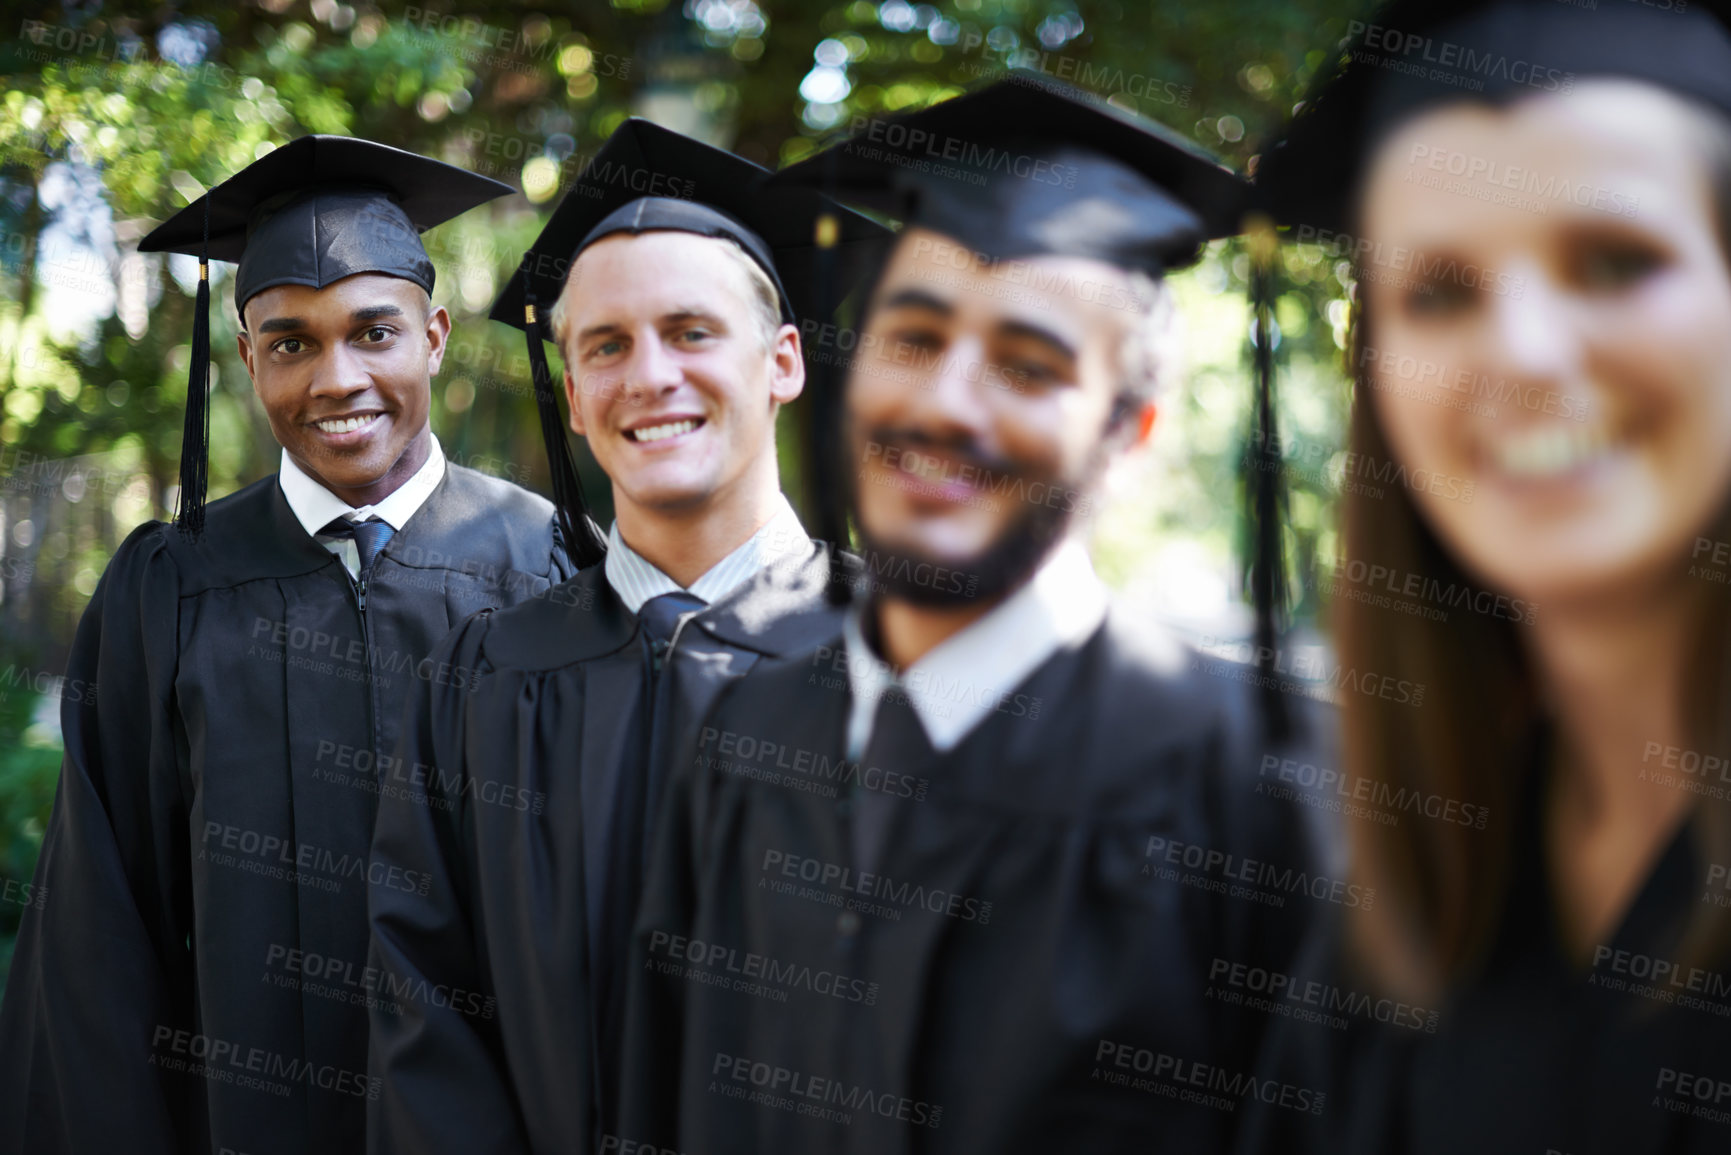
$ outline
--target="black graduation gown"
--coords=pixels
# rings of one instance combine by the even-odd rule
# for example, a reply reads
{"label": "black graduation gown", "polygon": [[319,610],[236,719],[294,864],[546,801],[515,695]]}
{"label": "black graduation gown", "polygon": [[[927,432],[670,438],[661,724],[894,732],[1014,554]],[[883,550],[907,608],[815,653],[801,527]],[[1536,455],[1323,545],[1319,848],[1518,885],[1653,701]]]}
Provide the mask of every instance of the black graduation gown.
{"label": "black graduation gown", "polygon": [[[1679,944],[1680,932],[1701,898],[1702,864],[1686,829],[1667,846],[1609,942],[1595,950],[1585,969],[1571,962],[1554,923],[1538,804],[1541,775],[1534,773],[1524,802],[1517,864],[1496,944],[1482,972],[1424,1015],[1343,1014],[1346,1028],[1284,1020],[1269,1037],[1263,1069],[1274,1078],[1291,1078],[1300,1073],[1329,1087],[1329,1108],[1313,1119],[1257,1110],[1246,1120],[1241,1155],[1314,1152],[1318,1155],[1442,1155],[1459,1152],[1589,1155],[1707,1155],[1731,1148],[1731,959],[1689,961]],[[1376,991],[1343,956],[1342,926],[1331,920],[1304,949],[1298,977],[1362,996]],[[1654,962],[1676,965],[1655,977]]]}
{"label": "black graduation gown", "polygon": [[[1202,663],[1160,632],[1129,625],[1114,613],[1083,645],[1046,660],[949,754],[934,754],[902,696],[887,694],[864,758],[844,761],[850,694],[840,638],[805,659],[766,665],[730,689],[712,713],[669,796],[634,941],[621,1138],[687,1153],[927,1153],[1215,1151],[1227,1141],[1265,1021],[1212,998],[1210,976],[1218,965],[1284,966],[1316,911],[1300,877],[1313,877],[1308,827],[1281,802],[1255,788],[1265,745],[1239,684],[1195,673]],[[1256,897],[1232,889],[1247,872]]]}
{"label": "black graduation gown", "polygon": [[[584,571],[543,602],[470,620],[440,649],[441,660],[483,671],[482,688],[470,694],[430,684],[412,706],[399,752],[404,763],[424,767],[428,798],[383,799],[373,847],[377,859],[432,877],[426,893],[373,891],[373,960],[388,988],[448,992],[406,1003],[401,1017],[374,1015],[373,1072],[384,1084],[373,1110],[373,1152],[585,1152],[603,1124],[601,1104],[611,1099],[619,997],[594,988],[591,897],[599,891],[630,906],[636,883],[614,876],[610,856],[642,855],[653,800],[636,804],[643,816],[633,830],[621,819],[634,775],[653,798],[659,786],[642,778],[660,755],[652,748],[695,726],[721,687],[762,660],[809,647],[838,628],[839,612],[826,603],[827,550],[814,542],[811,550],[773,562],[727,596],[682,622],[650,700],[645,638],[598,566]],[[629,921],[610,952],[609,973],[622,984]]]}
{"label": "black graduation gown", "polygon": [[378,1090],[366,1077],[366,893],[369,887],[417,887],[426,881],[372,870],[367,857],[378,791],[395,788],[374,752],[389,749],[412,686],[467,683],[471,674],[423,662],[450,627],[478,610],[542,596],[569,573],[548,501],[507,483],[449,464],[442,481],[376,559],[364,599],[337,559],[300,527],[273,475],[209,506],[206,532],[196,545],[162,522],[139,527],[118,549],[78,627],[67,682],[86,689],[62,702],[66,758],[35,881],[52,898],[25,915],[0,1017],[0,1149],[19,1152],[357,1152],[364,1146],[365,1101]]}

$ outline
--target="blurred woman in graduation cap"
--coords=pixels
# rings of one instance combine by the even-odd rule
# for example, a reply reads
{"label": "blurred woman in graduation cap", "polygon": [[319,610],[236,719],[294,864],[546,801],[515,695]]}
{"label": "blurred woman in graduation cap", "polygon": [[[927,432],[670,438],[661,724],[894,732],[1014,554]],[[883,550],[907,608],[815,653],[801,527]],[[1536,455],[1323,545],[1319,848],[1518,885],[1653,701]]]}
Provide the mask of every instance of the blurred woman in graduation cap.
{"label": "blurred woman in graduation cap", "polygon": [[[422,157],[349,137],[307,136],[275,150],[198,199],[143,240],[141,251],[190,253],[201,260],[177,520],[140,525],[116,551],[79,625],[67,675],[94,688],[62,703],[66,756],[35,882],[55,898],[26,913],[0,1016],[0,1149],[18,1152],[361,1152],[367,1103],[378,1091],[366,1074],[367,1000],[378,993],[365,977],[368,889],[423,886],[425,880],[371,870],[368,853],[377,797],[410,781],[385,763],[410,689],[429,677],[468,683],[472,672],[431,669],[424,659],[452,625],[478,610],[541,596],[570,572],[548,500],[446,461],[429,425],[431,381],[445,352],[451,319],[431,301],[435,273],[418,233],[510,191],[507,186]],[[206,506],[209,263],[234,260],[240,353],[282,452],[280,471]]]}
{"label": "blurred woman in graduation cap", "polygon": [[1420,709],[1353,694],[1344,706],[1344,782],[1377,813],[1345,821],[1355,875],[1378,899],[1316,940],[1302,977],[1330,993],[1338,1023],[1282,1022],[1267,1069],[1325,1075],[1332,1094],[1319,1118],[1259,1108],[1246,1150],[1357,1152],[1717,1152],[1731,1149],[1731,979],[1728,970],[1731,844],[1731,668],[1727,664],[1731,523],[1731,47],[1723,5],[1398,2],[1357,24],[1340,62],[1262,159],[1256,177],[1276,217],[1306,238],[1342,236],[1355,258],[1350,459],[1405,481],[1347,494],[1334,616],[1342,663],[1424,684]]}

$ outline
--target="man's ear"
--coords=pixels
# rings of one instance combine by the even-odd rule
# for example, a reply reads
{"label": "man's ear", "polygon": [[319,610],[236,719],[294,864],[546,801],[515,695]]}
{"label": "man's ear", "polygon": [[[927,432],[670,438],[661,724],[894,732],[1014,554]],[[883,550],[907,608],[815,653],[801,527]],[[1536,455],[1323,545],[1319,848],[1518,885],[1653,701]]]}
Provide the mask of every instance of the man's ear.
{"label": "man's ear", "polygon": [[1106,437],[1117,444],[1121,452],[1144,446],[1150,441],[1156,422],[1158,405],[1150,398],[1137,398],[1128,394],[1120,394],[1115,400],[1107,425]]}
{"label": "man's ear", "polygon": [[786,404],[800,396],[806,382],[806,371],[799,328],[789,322],[780,326],[773,339],[769,350],[772,360],[770,384],[770,399],[773,404]]}
{"label": "man's ear", "polygon": [[256,387],[256,374],[253,359],[252,347],[248,333],[244,329],[237,332],[237,351]]}
{"label": "man's ear", "polygon": [[428,374],[429,378],[437,375],[447,348],[449,335],[452,325],[451,319],[445,307],[441,306],[429,312],[425,333],[428,344]]}
{"label": "man's ear", "polygon": [[240,325],[237,335],[237,350],[253,384],[256,393],[258,387],[253,345],[247,328],[245,315],[243,310],[238,317]]}
{"label": "man's ear", "polygon": [[1133,446],[1140,447],[1148,444],[1155,429],[1157,417],[1157,403],[1151,399],[1146,399],[1141,404],[1135,417],[1136,431]]}

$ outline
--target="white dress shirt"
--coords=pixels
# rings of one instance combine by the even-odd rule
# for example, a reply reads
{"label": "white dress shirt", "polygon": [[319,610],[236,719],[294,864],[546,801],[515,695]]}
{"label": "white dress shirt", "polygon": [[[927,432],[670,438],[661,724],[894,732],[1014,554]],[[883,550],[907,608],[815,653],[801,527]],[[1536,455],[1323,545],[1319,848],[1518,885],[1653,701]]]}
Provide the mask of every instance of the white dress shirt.
{"label": "white dress shirt", "polygon": [[876,655],[864,638],[858,605],[843,622],[852,702],[848,730],[848,758],[855,761],[864,756],[882,694],[894,686],[904,692],[936,752],[950,751],[997,709],[1024,679],[1059,651],[1080,646],[1102,624],[1110,599],[1081,542],[1070,537],[1051,553],[1031,579],[986,614],[936,646],[900,674]]}
{"label": "white dress shirt", "polygon": [[324,536],[321,531],[333,518],[342,517],[356,523],[375,517],[386,522],[398,532],[420,508],[445,474],[446,460],[436,435],[430,435],[430,451],[427,459],[415,474],[382,500],[358,509],[349,505],[299,467],[284,448],[279,469],[279,483],[292,512],[308,534],[341,560],[351,578],[359,578],[359,549],[352,537],[335,538]]}
{"label": "white dress shirt", "polygon": [[694,581],[687,590],[629,546],[622,537],[616,520],[610,530],[609,549],[603,566],[606,579],[633,615],[651,598],[673,592],[689,592],[709,604],[715,603],[769,564],[788,554],[804,554],[811,549],[811,540],[785,496],[778,493],[776,512],[756,533]]}

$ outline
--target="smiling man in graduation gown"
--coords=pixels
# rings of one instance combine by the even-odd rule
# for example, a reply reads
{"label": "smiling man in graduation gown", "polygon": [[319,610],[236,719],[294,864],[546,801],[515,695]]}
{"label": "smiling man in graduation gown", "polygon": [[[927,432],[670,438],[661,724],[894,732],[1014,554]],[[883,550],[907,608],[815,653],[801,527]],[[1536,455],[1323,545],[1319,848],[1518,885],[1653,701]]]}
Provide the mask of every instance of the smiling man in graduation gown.
{"label": "smiling man in graduation gown", "polygon": [[[845,440],[864,569],[860,596],[843,626],[811,653],[760,665],[721,695],[671,784],[633,948],[621,1136],[680,1153],[1217,1151],[1243,1095],[1262,1016],[1242,1016],[1210,993],[1233,968],[1275,968],[1295,944],[1311,898],[1300,826],[1255,790],[1259,765],[1282,752],[1236,681],[1207,676],[1174,638],[1112,605],[1077,534],[1108,463],[1150,435],[1165,270],[1193,259],[1203,239],[1233,232],[1241,199],[1238,179],[1171,135],[1039,84],[1003,83],[868,130],[777,178],[826,188],[905,222],[869,297],[845,398]],[[920,153],[959,158],[952,167],[917,163]]]}
{"label": "smiling man in graduation gown", "polygon": [[576,1152],[598,1145],[615,1070],[624,960],[656,785],[646,774],[653,747],[699,719],[716,689],[760,660],[811,647],[839,624],[828,598],[830,551],[810,539],[778,485],[776,411],[799,395],[806,380],[797,317],[805,317],[820,218],[843,253],[880,237],[884,230],[804,189],[766,190],[762,168],[641,120],[617,129],[562,201],[493,313],[526,329],[556,489],[574,524],[587,524],[542,350],[540,310],[551,305],[552,333],[563,356],[570,420],[610,479],[617,519],[607,540],[584,542],[591,564],[543,603],[476,617],[440,648],[439,662],[482,673],[475,693],[426,683],[405,723],[401,760],[426,767],[427,799],[384,799],[376,832],[376,860],[432,881],[424,891],[373,892],[373,960],[388,986],[453,991],[451,999],[375,1013],[373,1071],[383,1082],[371,1139],[375,1152]]}
{"label": "smiling man in graduation gown", "polygon": [[472,673],[427,664],[435,643],[472,612],[544,595],[569,574],[547,500],[445,461],[428,424],[431,381],[445,349],[450,317],[429,300],[435,274],[418,232],[509,191],[506,186],[397,149],[346,138],[304,137],[265,156],[160,227],[139,247],[240,262],[234,284],[242,356],[283,453],[279,473],[204,506],[206,344],[196,338],[178,524],[146,523],[118,548],[79,626],[68,671],[93,689],[62,704],[66,759],[35,882],[55,898],[26,915],[0,1016],[0,1149],[22,1152],[360,1152],[367,1101],[377,1090],[366,1078],[366,898],[369,888],[421,888],[426,879],[372,870],[367,857],[377,797],[409,787],[385,760],[411,688],[431,681],[470,690]]}

